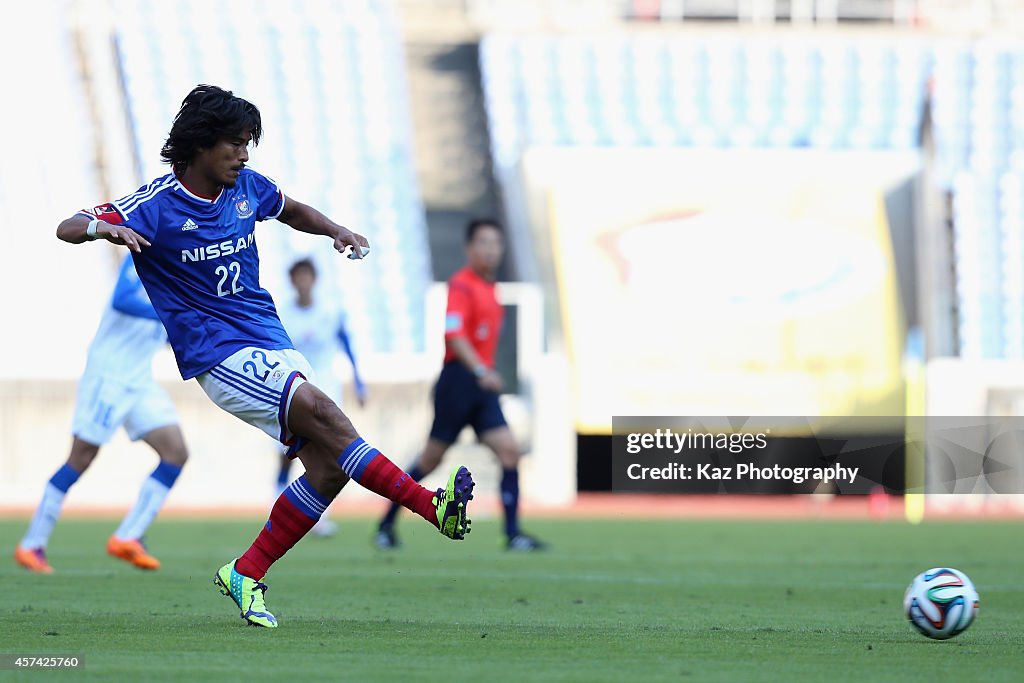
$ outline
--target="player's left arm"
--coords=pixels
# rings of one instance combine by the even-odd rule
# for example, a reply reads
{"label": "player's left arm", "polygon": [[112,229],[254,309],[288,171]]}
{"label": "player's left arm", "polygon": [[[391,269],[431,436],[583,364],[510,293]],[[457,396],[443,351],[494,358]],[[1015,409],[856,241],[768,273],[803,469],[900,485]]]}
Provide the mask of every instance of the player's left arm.
{"label": "player's left arm", "polygon": [[334,248],[340,253],[345,253],[346,249],[352,247],[350,258],[362,258],[364,252],[360,247],[368,249],[369,244],[366,238],[332,221],[316,209],[295,200],[290,197],[284,196],[284,206],[277,219],[295,229],[306,233],[331,237],[334,241]]}

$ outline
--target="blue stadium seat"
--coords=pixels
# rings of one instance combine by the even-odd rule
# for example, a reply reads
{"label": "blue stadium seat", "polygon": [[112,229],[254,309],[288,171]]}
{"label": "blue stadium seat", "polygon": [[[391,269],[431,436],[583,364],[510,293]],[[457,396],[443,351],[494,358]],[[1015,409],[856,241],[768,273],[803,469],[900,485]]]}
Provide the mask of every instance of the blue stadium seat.
{"label": "blue stadium seat", "polygon": [[487,36],[482,47],[482,67],[496,163],[514,164],[525,145],[552,142],[574,145],[613,144],[745,147],[752,146],[887,149],[912,149],[918,145],[919,125],[929,80],[933,79],[933,115],[940,181],[953,192],[956,224],[957,296],[962,313],[961,344],[965,355],[999,357],[1020,346],[1008,347],[1007,301],[1018,301],[1003,290],[1001,245],[1018,244],[1021,228],[1019,190],[996,190],[992,179],[1003,173],[1003,185],[1017,187],[1024,174],[1024,48],[981,40],[893,37],[846,39],[810,36],[782,40],[761,36],[738,38],[673,36],[628,35],[603,48],[577,36]]}
{"label": "blue stadium seat", "polygon": [[[380,245],[411,245],[393,250],[390,262],[379,249],[374,255],[389,265],[357,272],[337,264],[330,244],[322,240],[315,243],[328,279],[343,287],[355,278],[365,285],[369,298],[380,297],[386,288],[392,302],[385,308],[366,306],[362,297],[350,297],[353,334],[362,348],[384,351],[424,349],[422,295],[431,276],[423,212],[411,167],[411,135],[400,37],[389,11],[377,3],[293,3],[289,13],[276,12],[269,4],[255,4],[250,11],[267,13],[266,30],[240,31],[231,4],[226,1],[168,3],[125,3],[116,40],[141,167],[146,178],[163,172],[155,153],[186,89],[199,82],[221,82],[260,105],[268,131],[263,144],[252,152],[253,166],[274,176],[290,194],[373,236]],[[309,254],[309,241],[291,231],[269,228],[261,233],[266,271],[280,273],[264,279],[271,290],[284,288],[284,270],[292,259]],[[194,28],[199,26],[219,40],[202,40]]]}

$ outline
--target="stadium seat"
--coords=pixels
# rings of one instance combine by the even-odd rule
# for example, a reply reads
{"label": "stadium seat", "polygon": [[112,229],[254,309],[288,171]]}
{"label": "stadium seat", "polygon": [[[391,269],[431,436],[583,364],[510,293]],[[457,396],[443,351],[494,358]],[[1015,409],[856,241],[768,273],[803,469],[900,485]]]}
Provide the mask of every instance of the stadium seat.
{"label": "stadium seat", "polygon": [[579,36],[494,34],[483,39],[480,60],[496,165],[513,168],[524,148],[533,144],[734,147],[813,147],[829,149],[912,149],[917,146],[923,105],[931,78],[939,182],[953,193],[956,228],[957,299],[962,315],[960,335],[963,354],[987,357],[1022,357],[1018,346],[1009,347],[1002,341],[1011,337],[1003,317],[1018,299],[1005,299],[998,233],[1020,233],[1020,221],[1008,214],[1020,208],[1013,190],[1000,200],[990,179],[1007,172],[1015,183],[1024,175],[1024,51],[1017,45],[978,40],[896,36],[861,39],[806,35],[783,40],[761,36],[735,39],[689,35],[684,38],[644,34],[629,34],[607,44]]}
{"label": "stadium seat", "polygon": [[[251,152],[254,167],[276,177],[288,193],[319,208],[358,231],[366,232],[382,248],[373,254],[384,261],[384,250],[392,255],[388,266],[359,272],[339,266],[326,269],[325,276],[339,288],[358,280],[373,301],[388,288],[389,306],[367,306],[357,297],[348,297],[351,329],[359,347],[383,352],[424,349],[422,296],[430,277],[425,224],[415,177],[409,172],[412,142],[400,38],[390,14],[376,3],[316,4],[315,21],[308,3],[294,3],[294,12],[279,13],[266,5],[255,5],[251,11],[268,13],[265,30],[239,32],[224,0],[208,3],[190,2],[173,8],[157,3],[126,3],[117,42],[135,132],[139,163],[146,179],[167,172],[153,151],[160,143],[184,93],[198,82],[224,83],[260,105],[267,131],[263,145]],[[332,245],[324,240],[314,242],[285,230],[263,229],[261,236],[266,286],[273,292],[286,292],[286,268],[293,259],[308,255],[311,248],[323,257],[317,263],[331,263]],[[183,31],[182,26],[198,26],[218,40],[203,41],[195,31]],[[244,55],[246,66],[242,70],[230,55]],[[181,53],[191,58],[165,59],[166,55]],[[196,43],[181,51],[182,40]]]}

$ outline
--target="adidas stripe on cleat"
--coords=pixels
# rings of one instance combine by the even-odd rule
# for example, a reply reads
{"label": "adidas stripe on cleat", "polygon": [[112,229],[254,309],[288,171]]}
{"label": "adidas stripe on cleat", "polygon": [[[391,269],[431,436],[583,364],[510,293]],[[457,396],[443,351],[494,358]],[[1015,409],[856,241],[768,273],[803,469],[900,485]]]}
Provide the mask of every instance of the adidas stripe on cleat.
{"label": "adidas stripe on cleat", "polygon": [[462,540],[469,531],[470,521],[467,516],[467,504],[473,497],[474,482],[471,474],[465,466],[457,466],[452,470],[445,488],[437,490],[432,501],[435,506],[439,530],[444,535],[455,540]]}

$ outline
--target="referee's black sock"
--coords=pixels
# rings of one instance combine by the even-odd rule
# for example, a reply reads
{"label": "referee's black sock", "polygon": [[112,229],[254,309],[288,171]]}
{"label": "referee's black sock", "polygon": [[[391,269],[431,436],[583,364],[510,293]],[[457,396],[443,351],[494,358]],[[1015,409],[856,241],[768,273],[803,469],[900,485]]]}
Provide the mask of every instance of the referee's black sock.
{"label": "referee's black sock", "polygon": [[501,482],[501,496],[505,514],[505,534],[510,539],[519,534],[518,520],[519,482],[517,468],[507,469],[503,468]]}

